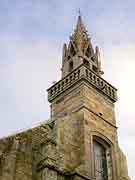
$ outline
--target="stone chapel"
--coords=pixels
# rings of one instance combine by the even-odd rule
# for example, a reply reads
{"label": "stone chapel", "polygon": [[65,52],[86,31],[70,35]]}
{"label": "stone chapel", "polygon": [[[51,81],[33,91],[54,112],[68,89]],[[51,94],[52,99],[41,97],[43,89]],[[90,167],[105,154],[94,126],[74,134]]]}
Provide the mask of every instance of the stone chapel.
{"label": "stone chapel", "polygon": [[0,180],[129,180],[126,159],[118,144],[117,128],[114,109],[114,105],[117,100],[117,89],[107,81],[102,78],[103,72],[101,68],[100,54],[98,46],[94,49],[92,45],[91,40],[83,23],[81,15],[79,15],[74,33],[71,37],[68,45],[64,44],[63,48],[62,63],[62,71],[61,80],[52,85],[48,90],[48,100],[51,104],[51,116],[49,120],[36,127],[27,130],[0,140]]}

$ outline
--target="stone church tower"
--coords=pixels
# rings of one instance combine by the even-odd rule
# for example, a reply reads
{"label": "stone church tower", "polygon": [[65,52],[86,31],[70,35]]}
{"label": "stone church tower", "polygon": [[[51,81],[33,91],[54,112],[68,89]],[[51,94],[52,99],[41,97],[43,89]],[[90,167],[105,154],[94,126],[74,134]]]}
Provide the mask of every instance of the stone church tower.
{"label": "stone church tower", "polygon": [[68,45],[64,44],[63,48],[62,67],[62,75],[61,80],[48,89],[48,99],[51,104],[51,118],[47,122],[42,124],[39,126],[17,134],[0,140],[0,180],[129,180],[127,169],[126,159],[119,147],[118,142],[116,121],[115,119],[114,104],[117,100],[117,89],[100,76],[104,73],[101,69],[100,54],[98,47],[94,50],[91,43],[91,40],[85,28],[80,15],[79,15],[75,31],[71,37]]}

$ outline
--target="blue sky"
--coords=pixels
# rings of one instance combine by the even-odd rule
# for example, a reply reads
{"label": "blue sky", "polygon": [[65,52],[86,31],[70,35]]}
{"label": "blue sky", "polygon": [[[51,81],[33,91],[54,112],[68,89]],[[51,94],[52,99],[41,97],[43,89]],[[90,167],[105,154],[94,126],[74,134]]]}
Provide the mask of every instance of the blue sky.
{"label": "blue sky", "polygon": [[1,0],[0,3],[0,82],[1,86],[0,101],[0,117],[1,121],[0,132],[0,137],[5,136],[21,129],[30,127],[49,118],[49,106],[47,99],[46,89],[52,84],[52,81],[60,79],[60,74],[62,50],[62,46],[64,42],[68,42],[70,36],[73,32],[76,23],[79,7],[81,10],[84,22],[93,42],[94,46],[97,44],[101,48],[102,66],[105,73],[104,78],[117,87],[119,91],[119,99],[116,105],[116,113],[117,123],[119,127],[118,131],[120,144],[128,159],[129,171],[130,175],[134,180],[135,174],[134,162],[135,158],[135,142],[135,123],[134,121],[135,117],[134,106],[135,94],[134,96],[135,88],[134,81],[135,73],[134,69],[135,65],[135,26],[134,22],[135,16],[135,2],[132,0],[124,1],[126,0],[78,0],[60,1],[52,0],[48,1],[42,0]]}

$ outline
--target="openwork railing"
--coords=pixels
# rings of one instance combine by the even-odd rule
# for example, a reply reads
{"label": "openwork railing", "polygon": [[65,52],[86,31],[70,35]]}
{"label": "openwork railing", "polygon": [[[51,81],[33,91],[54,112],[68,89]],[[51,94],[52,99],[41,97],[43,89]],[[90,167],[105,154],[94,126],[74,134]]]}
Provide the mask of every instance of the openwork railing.
{"label": "openwork railing", "polygon": [[107,96],[114,102],[116,102],[117,98],[117,89],[107,82],[102,78],[100,77],[91,70],[85,66],[83,65],[80,66],[72,72],[66,76],[66,77],[59,81],[47,90],[48,92],[48,98],[49,102],[52,102],[55,98],[66,90],[74,84],[80,80],[84,79],[85,80],[88,82],[98,90],[103,93],[103,94]]}

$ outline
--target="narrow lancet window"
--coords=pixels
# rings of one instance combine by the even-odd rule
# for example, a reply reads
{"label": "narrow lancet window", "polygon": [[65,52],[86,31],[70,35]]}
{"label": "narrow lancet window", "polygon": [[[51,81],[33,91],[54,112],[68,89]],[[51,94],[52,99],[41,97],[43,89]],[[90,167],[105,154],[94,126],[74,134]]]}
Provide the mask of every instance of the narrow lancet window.
{"label": "narrow lancet window", "polygon": [[108,180],[107,171],[107,165],[106,152],[106,148],[99,143],[95,141],[94,142],[94,157],[95,173],[95,180]]}

